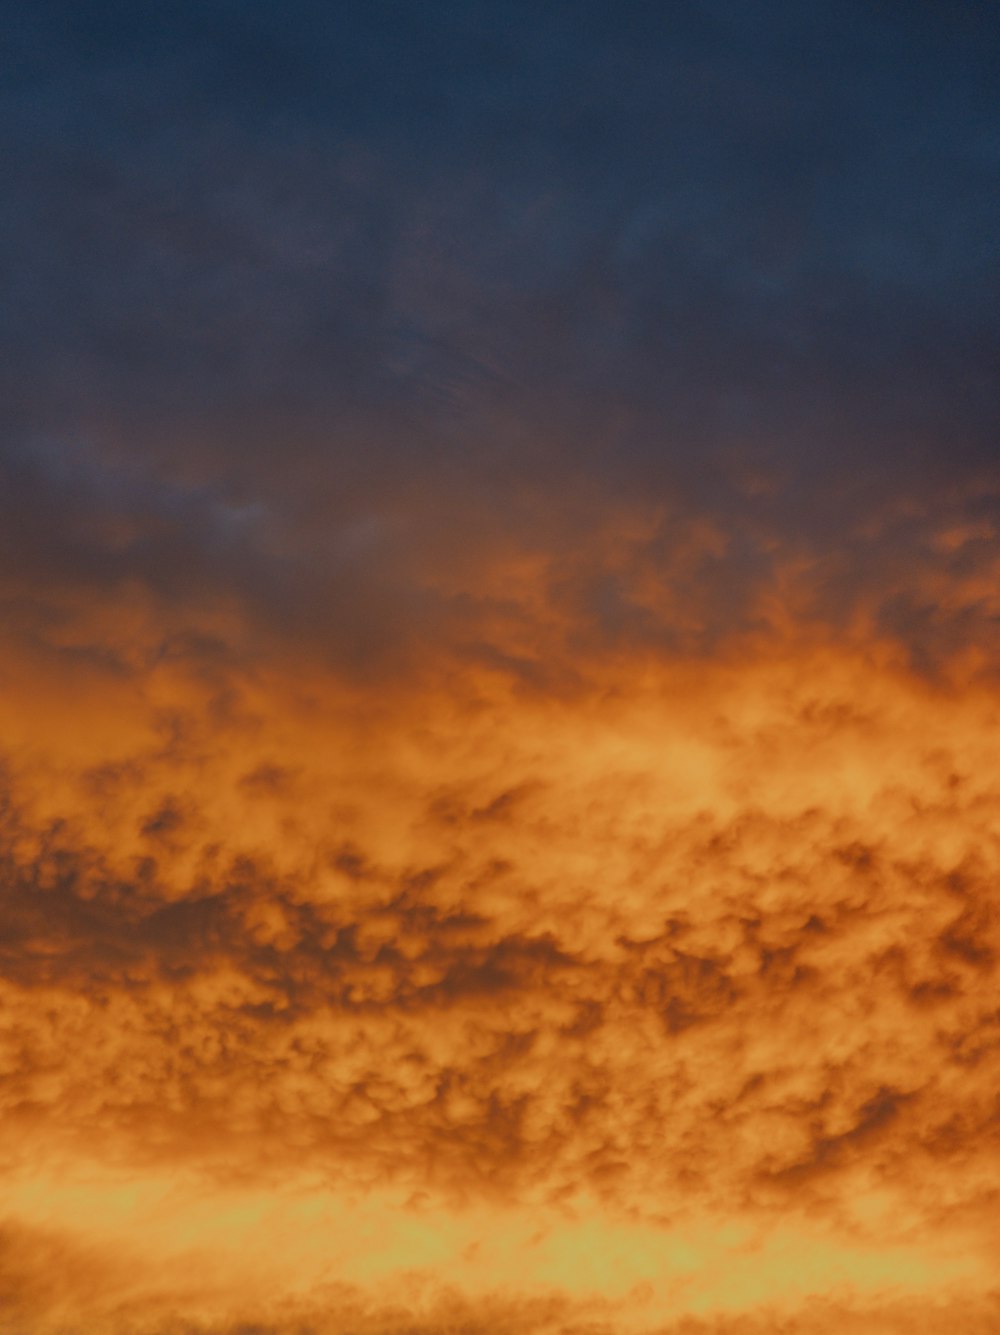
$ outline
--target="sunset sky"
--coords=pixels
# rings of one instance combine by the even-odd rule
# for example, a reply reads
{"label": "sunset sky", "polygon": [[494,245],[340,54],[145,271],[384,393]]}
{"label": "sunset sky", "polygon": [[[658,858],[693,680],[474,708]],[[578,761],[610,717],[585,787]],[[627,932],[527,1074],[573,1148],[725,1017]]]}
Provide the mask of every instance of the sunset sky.
{"label": "sunset sky", "polygon": [[1000,25],[988,0],[354,0],[3,0],[0,525],[0,1335],[997,1335],[1000,1303]]}

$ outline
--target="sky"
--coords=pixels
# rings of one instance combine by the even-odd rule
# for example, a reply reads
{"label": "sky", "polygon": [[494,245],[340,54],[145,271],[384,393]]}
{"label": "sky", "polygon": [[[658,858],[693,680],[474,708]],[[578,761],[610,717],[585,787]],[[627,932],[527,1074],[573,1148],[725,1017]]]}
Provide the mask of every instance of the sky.
{"label": "sky", "polygon": [[1000,448],[1000,51],[995,8],[983,0],[677,1],[449,0],[173,0],[4,0],[0,92],[0,1042],[0,1335],[945,1335],[988,1335],[1000,1328]]}

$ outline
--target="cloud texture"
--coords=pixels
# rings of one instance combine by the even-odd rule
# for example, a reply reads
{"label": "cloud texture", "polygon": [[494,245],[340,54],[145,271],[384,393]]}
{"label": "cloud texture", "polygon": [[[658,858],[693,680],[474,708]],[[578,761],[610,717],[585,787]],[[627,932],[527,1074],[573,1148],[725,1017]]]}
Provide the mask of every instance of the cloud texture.
{"label": "cloud texture", "polygon": [[1000,760],[995,212],[996,110],[986,7],[836,3],[819,16],[776,2],[753,20],[726,3],[374,5],[63,5],[4,12],[16,71],[4,95],[8,251],[0,485],[0,1322],[1,1335],[523,1335],[812,1335],[995,1330],[1000,1059]]}

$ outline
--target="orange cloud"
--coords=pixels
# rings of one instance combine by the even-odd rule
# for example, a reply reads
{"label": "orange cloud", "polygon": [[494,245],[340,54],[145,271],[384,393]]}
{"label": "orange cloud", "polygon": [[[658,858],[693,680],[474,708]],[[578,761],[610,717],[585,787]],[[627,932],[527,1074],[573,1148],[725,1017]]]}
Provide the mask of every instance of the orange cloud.
{"label": "orange cloud", "polygon": [[998,869],[995,698],[988,683],[958,688],[917,678],[887,653],[775,645],[769,655],[591,667],[591,680],[561,694],[528,690],[491,670],[373,692],[277,667],[232,677],[222,704],[213,685],[169,665],[93,691],[78,730],[48,710],[47,684],[22,678],[10,710],[4,815],[0,1017],[8,1304],[30,1330],[219,1328],[400,1330],[414,1328],[673,1330],[905,1329],[915,1309],[988,1326],[992,1279],[1000,925],[991,893]]}

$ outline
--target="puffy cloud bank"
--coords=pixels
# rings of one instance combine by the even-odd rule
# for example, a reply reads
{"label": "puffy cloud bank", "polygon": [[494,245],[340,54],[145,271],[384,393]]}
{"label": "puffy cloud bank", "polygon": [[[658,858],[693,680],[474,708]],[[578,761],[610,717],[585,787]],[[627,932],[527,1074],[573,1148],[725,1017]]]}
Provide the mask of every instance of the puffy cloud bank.
{"label": "puffy cloud bank", "polygon": [[997,1330],[1000,795],[995,207],[995,97],[986,6],[771,4],[751,19],[726,3],[364,5],[38,3],[5,17],[15,75],[2,92],[10,285],[0,343],[0,1335],[652,1335],[976,1335]]}
{"label": "puffy cloud bank", "polygon": [[168,1321],[257,1322],[256,1329],[346,1329],[719,1329],[750,1312],[763,1329],[906,1328],[916,1296],[989,1325],[995,1224],[998,939],[996,701],[992,686],[931,683],[883,655],[819,647],[729,661],[643,664],[558,693],[528,689],[497,671],[448,678],[436,690],[329,688],[328,679],[258,672],[216,696],[183,665],[133,683],[134,715],[42,751],[43,720],[11,751],[5,780],[2,928],[7,1301],[40,1329],[171,1328]]}

